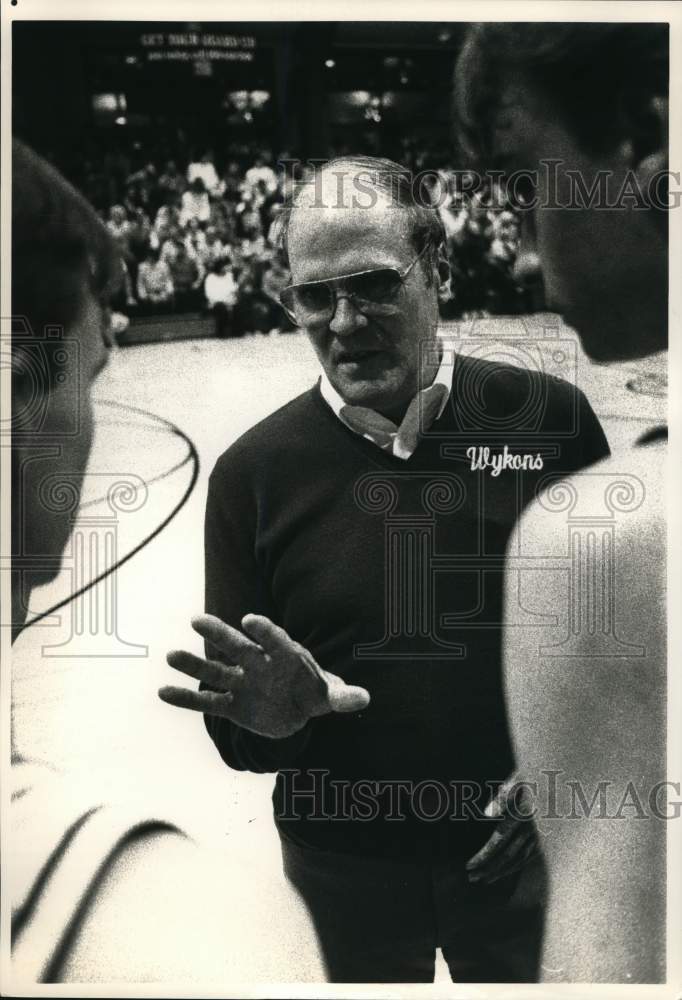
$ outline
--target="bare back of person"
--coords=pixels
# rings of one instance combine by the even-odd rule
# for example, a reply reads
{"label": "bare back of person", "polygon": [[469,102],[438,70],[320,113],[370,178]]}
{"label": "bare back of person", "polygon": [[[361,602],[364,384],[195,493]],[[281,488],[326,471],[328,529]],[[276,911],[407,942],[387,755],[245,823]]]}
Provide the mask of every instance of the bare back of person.
{"label": "bare back of person", "polygon": [[513,736],[525,780],[537,782],[536,819],[548,867],[550,885],[541,976],[547,981],[657,982],[665,979],[666,723],[666,643],[665,610],[666,535],[664,485],[665,441],[660,438],[645,446],[633,446],[565,482],[552,485],[521,521],[510,544],[510,566],[507,574],[505,678]]}

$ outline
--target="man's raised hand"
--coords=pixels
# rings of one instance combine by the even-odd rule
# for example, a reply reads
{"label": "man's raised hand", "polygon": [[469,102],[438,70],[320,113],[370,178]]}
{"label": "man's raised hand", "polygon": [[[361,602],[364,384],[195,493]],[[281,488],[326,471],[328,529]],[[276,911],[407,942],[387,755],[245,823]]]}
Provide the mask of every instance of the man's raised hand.
{"label": "man's raised hand", "polygon": [[369,694],[364,688],[348,685],[339,677],[320,668],[308,650],[290,638],[287,633],[264,616],[247,614],[242,621],[243,633],[231,627],[213,615],[202,615],[192,619],[192,626],[208,643],[215,657],[207,660],[185,651],[173,651],[167,654],[168,665],[208,685],[214,691],[197,691],[182,687],[166,686],[159,690],[159,697],[169,704],[225,718],[256,733],[273,738],[286,737],[300,730],[310,718],[332,712],[348,712],[361,710],[369,704]]}

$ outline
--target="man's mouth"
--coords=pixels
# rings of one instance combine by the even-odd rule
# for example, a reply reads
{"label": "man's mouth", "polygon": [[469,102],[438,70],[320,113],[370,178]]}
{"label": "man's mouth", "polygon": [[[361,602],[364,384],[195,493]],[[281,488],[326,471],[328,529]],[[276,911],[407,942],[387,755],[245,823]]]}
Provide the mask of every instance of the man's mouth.
{"label": "man's mouth", "polygon": [[378,348],[371,348],[360,350],[345,350],[338,353],[337,360],[337,364],[360,364],[368,360],[377,356],[383,352]]}

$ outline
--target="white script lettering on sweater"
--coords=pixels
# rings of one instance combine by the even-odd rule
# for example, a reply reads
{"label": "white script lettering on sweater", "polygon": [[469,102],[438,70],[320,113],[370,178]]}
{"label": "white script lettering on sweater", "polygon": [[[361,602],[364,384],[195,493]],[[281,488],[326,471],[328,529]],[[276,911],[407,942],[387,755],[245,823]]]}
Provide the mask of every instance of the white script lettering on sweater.
{"label": "white script lettering on sweater", "polygon": [[503,470],[542,470],[544,462],[540,454],[515,454],[509,450],[508,446],[504,445],[503,452],[491,455],[489,447],[469,447],[466,453],[471,462],[471,471],[483,470],[490,468],[492,477],[499,476]]}

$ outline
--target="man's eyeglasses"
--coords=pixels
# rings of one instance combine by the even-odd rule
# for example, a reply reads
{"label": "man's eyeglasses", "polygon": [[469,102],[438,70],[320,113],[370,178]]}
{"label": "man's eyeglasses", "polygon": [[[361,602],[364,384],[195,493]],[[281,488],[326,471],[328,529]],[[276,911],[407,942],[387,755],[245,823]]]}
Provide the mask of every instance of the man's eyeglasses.
{"label": "man's eyeglasses", "polygon": [[280,301],[285,311],[292,321],[302,327],[319,325],[330,322],[335,312],[337,303],[342,298],[349,299],[361,313],[370,316],[389,315],[396,311],[396,299],[404,281],[428,248],[428,243],[404,270],[392,267],[377,268],[330,279],[291,285],[283,289],[280,295]]}

